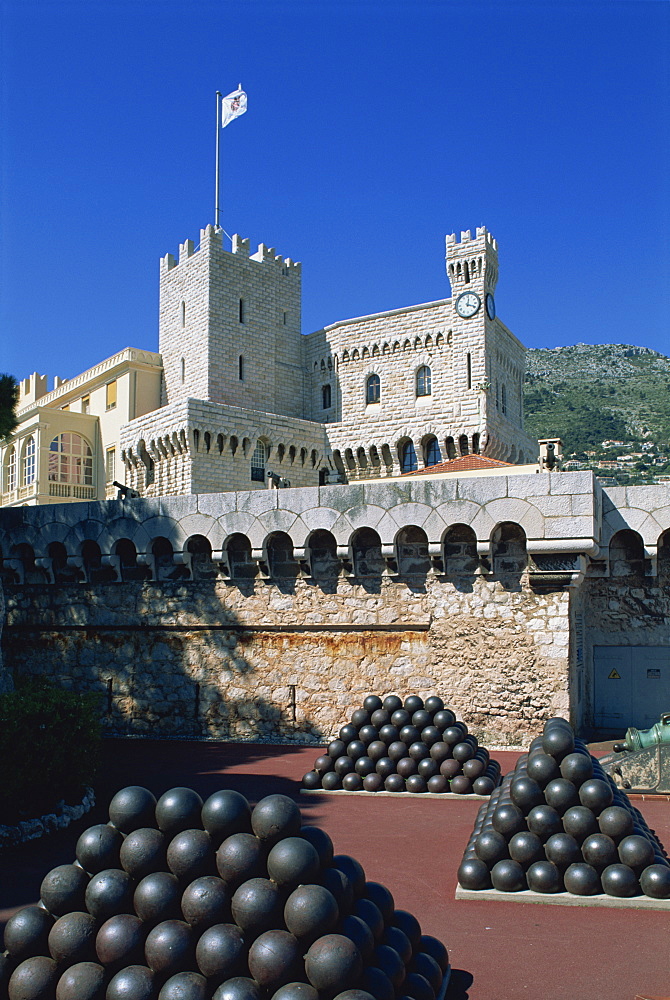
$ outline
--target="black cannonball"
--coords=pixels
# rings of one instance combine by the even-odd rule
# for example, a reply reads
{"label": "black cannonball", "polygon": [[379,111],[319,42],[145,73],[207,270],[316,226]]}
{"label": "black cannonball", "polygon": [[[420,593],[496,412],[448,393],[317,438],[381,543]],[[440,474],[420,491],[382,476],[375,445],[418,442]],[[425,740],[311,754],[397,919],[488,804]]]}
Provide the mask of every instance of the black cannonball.
{"label": "black cannonball", "polygon": [[601,874],[602,891],[611,896],[625,898],[640,894],[640,887],[637,876],[628,865],[620,864],[614,864],[605,868]]}
{"label": "black cannonball", "polygon": [[158,1000],[209,1000],[209,988],[206,979],[198,973],[191,971],[181,971],[170,977],[162,986],[158,996]]}
{"label": "black cannonball", "polygon": [[253,878],[244,883],[237,889],[232,898],[231,907],[232,915],[235,922],[249,939],[269,930],[280,922],[283,906],[283,898],[279,888],[274,882],[263,878]]}
{"label": "black cannonball", "polygon": [[341,790],[342,786],[342,777],[334,771],[333,771],[326,774],[324,774],[321,780],[322,788],[327,791]]}
{"label": "black cannonball", "polygon": [[596,816],[606,808],[612,804],[613,795],[611,787],[606,781],[596,778],[592,778],[584,782],[579,789],[579,797],[581,804],[591,809]]}
{"label": "black cannonball", "polygon": [[296,938],[286,930],[273,929],[265,932],[255,939],[249,950],[248,959],[249,970],[255,981],[264,989],[273,991],[294,980],[299,967],[302,950]]}
{"label": "black cannonball", "polygon": [[331,866],[323,871],[321,875],[320,883],[332,893],[336,900],[340,914],[349,912],[354,902],[354,883],[345,872],[337,868]]}
{"label": "black cannonball", "polygon": [[413,953],[413,947],[407,935],[399,927],[389,924],[385,928],[381,939],[381,943],[392,947],[399,955],[406,966],[411,960]]}
{"label": "black cannonball", "polygon": [[545,855],[543,842],[537,835],[526,830],[522,830],[513,834],[508,843],[508,849],[511,859],[526,867],[535,862],[544,859]]}
{"label": "black cannonball", "polygon": [[168,920],[159,924],[150,931],[145,941],[145,953],[146,963],[153,972],[162,976],[172,976],[192,960],[194,937],[191,927],[183,921],[175,920]]}
{"label": "black cannonball", "polygon": [[463,741],[454,745],[452,748],[452,754],[453,758],[461,763],[469,760],[474,757],[475,751],[472,746],[471,743]]}
{"label": "black cannonball", "polygon": [[426,779],[419,773],[410,775],[407,779],[405,783],[407,791],[411,793],[423,793],[428,791]]}
{"label": "black cannonball", "polygon": [[604,834],[597,833],[588,836],[582,843],[581,848],[582,856],[584,861],[599,871],[610,865],[615,864],[619,861],[616,845],[612,839]]}
{"label": "black cannonball", "polygon": [[392,894],[387,887],[375,881],[366,881],[364,898],[368,899],[374,903],[380,911],[385,922],[390,921],[394,911],[394,899]]}
{"label": "black cannonball", "polygon": [[629,866],[636,874],[640,874],[643,870],[654,863],[654,849],[650,841],[646,837],[633,834],[623,838],[618,845],[618,859],[624,864]]}
{"label": "black cannonball", "polygon": [[363,789],[363,779],[356,771],[346,774],[342,779],[342,789],[349,792],[359,791]]}
{"label": "black cannonball", "polygon": [[464,734],[462,728],[453,724],[444,730],[442,736],[443,741],[451,748],[462,742]]}
{"label": "black cannonball", "polygon": [[404,758],[407,754],[407,745],[398,739],[390,744],[387,749],[387,755],[390,760],[396,762]]}
{"label": "black cannonball", "polygon": [[424,709],[432,714],[444,710],[444,701],[438,696],[431,696],[425,700]]}
{"label": "black cannonball", "polygon": [[430,749],[436,744],[442,742],[442,730],[435,726],[429,725],[421,729],[421,741]]}
{"label": "black cannonball", "polygon": [[262,843],[254,835],[242,832],[230,836],[223,841],[216,853],[216,865],[220,878],[230,886],[235,887],[251,878],[265,873],[265,859],[266,853]]}
{"label": "black cannonball", "polygon": [[400,774],[394,773],[389,773],[384,780],[384,790],[390,792],[399,793],[405,791],[405,780]]}
{"label": "black cannonball", "polygon": [[191,788],[181,787],[175,787],[164,793],[159,799],[156,806],[156,821],[159,828],[171,838],[182,831],[197,828],[200,823],[203,804],[201,797]]}
{"label": "black cannonball", "polygon": [[180,903],[181,891],[178,880],[172,873],[162,872],[155,872],[144,877],[135,888],[133,899],[133,907],[138,917],[147,924],[153,925],[169,919],[177,919],[180,915]]}
{"label": "black cannonball", "polygon": [[417,771],[418,774],[428,782],[431,777],[439,776],[439,768],[436,762],[429,757],[419,761]]}
{"label": "black cannonball", "polygon": [[412,744],[419,742],[421,733],[420,729],[410,724],[403,727],[400,730],[399,736],[401,741],[408,747]]}
{"label": "black cannonball", "polygon": [[516,892],[521,891],[527,888],[527,884],[524,869],[519,863],[510,859],[502,859],[495,864],[491,870],[491,881],[495,889],[504,892]]}
{"label": "black cannonball", "polygon": [[449,957],[448,952],[443,943],[434,937],[429,935],[422,935],[419,944],[419,948],[420,952],[431,956],[437,963],[444,975],[449,967]]}
{"label": "black cannonball", "polygon": [[382,742],[387,748],[390,744],[399,740],[399,729],[394,725],[389,723],[380,727],[378,731],[377,740],[374,742]]}
{"label": "black cannonball", "polygon": [[[239,976],[228,979],[217,988],[212,997],[212,1000],[260,1000],[263,996],[263,992],[257,982],[249,977]],[[317,1000],[317,998],[311,998],[305,997],[305,1000]],[[305,985],[305,990],[310,988]]]}
{"label": "black cannonball", "polygon": [[609,836],[617,843],[623,838],[632,835],[634,826],[633,817],[629,810],[617,805],[612,805],[603,810],[598,817],[598,826],[601,832]]}
{"label": "black cannonball", "polygon": [[432,745],[430,748],[430,757],[439,765],[444,761],[452,758],[452,754],[451,747],[447,744],[440,740]]}
{"label": "black cannonball", "polygon": [[424,701],[420,696],[414,695],[410,695],[404,699],[403,708],[411,714],[424,708]]}
{"label": "black cannonball", "polygon": [[362,960],[359,950],[350,938],[337,934],[327,934],[317,939],[310,947],[305,957],[305,969],[309,982],[321,993],[328,995],[336,994],[356,983],[362,973]]}
{"label": "black cannonball", "polygon": [[585,806],[580,805],[571,807],[563,814],[562,821],[564,831],[574,837],[580,843],[588,836],[598,831],[598,824],[592,811]]}
{"label": "black cannonball", "polygon": [[375,949],[370,963],[375,967],[381,969],[388,977],[397,993],[405,978],[406,974],[405,964],[398,954],[390,945],[379,944]]}
{"label": "black cannonball", "polygon": [[395,726],[399,730],[408,725],[411,724],[411,714],[404,709],[399,709],[391,715],[391,724]]}
{"label": "black cannonball", "polygon": [[[375,1000],[372,994],[362,989],[351,989],[340,992],[333,1000]],[[315,990],[315,1000],[318,995]],[[276,994],[271,1000],[275,1000]],[[298,998],[298,1000],[302,1000],[302,998]]]}
{"label": "black cannonball", "polygon": [[[319,1000],[319,993],[310,985],[303,982],[294,982],[287,984],[276,991],[271,1000]],[[221,1000],[236,1000],[236,998],[226,998],[222,997]],[[244,1000],[244,998],[239,999]]]}
{"label": "black cannonball", "polygon": [[[326,773],[333,770],[334,763],[334,759],[327,754],[316,757],[314,765],[314,770],[321,776]],[[249,829],[250,827],[250,818],[249,820]]]}
{"label": "black cannonball", "polygon": [[663,899],[670,899],[670,867],[666,864],[662,864],[654,863],[643,870],[640,875],[639,880],[640,887],[643,893],[650,898]]}
{"label": "black cannonball", "polygon": [[512,802],[526,815],[532,808],[545,802],[542,789],[539,783],[526,774],[514,777],[511,782],[509,788],[509,792]]}
{"label": "black cannonball", "polygon": [[396,993],[392,984],[388,977],[383,971],[373,966],[366,966],[359,981],[359,988],[365,993],[372,995],[375,1000],[395,1000]]}
{"label": "black cannonball", "polygon": [[339,731],[339,739],[348,744],[352,741],[357,739],[358,735],[358,727],[351,724],[345,724]]}
{"label": "black cannonball", "polygon": [[76,857],[83,869],[91,875],[106,869],[116,868],[120,867],[119,853],[123,838],[122,834],[112,825],[99,824],[91,827],[84,831],[78,839],[75,851]]}
{"label": "black cannonball", "polygon": [[51,1000],[55,995],[55,990],[59,975],[58,967],[53,960],[44,956],[34,956],[23,961],[13,972],[9,981],[8,992],[9,1000]]}
{"label": "black cannonball", "polygon": [[594,867],[587,863],[582,862],[570,865],[563,875],[565,890],[575,895],[585,896],[597,894],[601,892],[601,887],[600,876]]}
{"label": "black cannonball", "polygon": [[479,757],[475,757],[462,762],[462,768],[463,774],[473,780],[483,775],[487,767],[485,760]]}
{"label": "black cannonball", "polygon": [[312,770],[303,774],[302,783],[302,787],[308,790],[316,790],[322,787],[322,782],[321,775],[316,770]]}
{"label": "black cannonball", "polygon": [[421,950],[414,956],[410,966],[410,972],[417,973],[425,978],[430,984],[436,995],[440,992],[443,979],[443,971],[440,965],[434,957],[428,953]]}
{"label": "black cannonball", "polygon": [[560,815],[553,807],[546,805],[538,805],[531,809],[526,819],[527,825],[530,831],[535,833],[542,839],[546,841],[549,837],[556,833],[561,832],[563,828]]}
{"label": "black cannonball", "polygon": [[54,923],[53,916],[41,907],[36,905],[30,905],[23,908],[9,918],[4,928],[4,947],[11,957],[19,962],[43,953],[47,950],[47,944],[49,933]]}
{"label": "black cannonball", "polygon": [[364,895],[365,889],[365,873],[361,864],[354,858],[348,855],[342,854],[334,855],[333,862],[333,866],[345,874],[353,886],[355,898],[358,898]]}
{"label": "black cannonball", "polygon": [[85,891],[85,907],[91,915],[101,922],[116,914],[131,911],[135,882],[127,872],[119,869],[109,869],[98,873],[92,877]]}
{"label": "black cannonball", "polygon": [[197,931],[201,932],[213,925],[229,921],[231,912],[230,907],[231,898],[229,889],[221,879],[215,876],[204,876],[196,879],[190,883],[184,891],[181,898],[181,912],[185,921]]}
{"label": "black cannonball", "polygon": [[575,838],[564,832],[554,834],[548,838],[544,847],[546,859],[554,863],[559,869],[563,870],[570,865],[583,860],[579,844]]}
{"label": "black cannonball", "polygon": [[402,994],[412,1000],[435,1000],[436,993],[426,978],[418,973],[414,972],[408,972],[402,987]]}
{"label": "black cannonball", "polygon": [[367,756],[359,758],[355,763],[355,772],[363,778],[367,775],[375,772],[376,763]]}
{"label": "black cannonball", "polygon": [[479,890],[491,888],[490,872],[488,865],[482,860],[477,857],[463,860],[458,869],[458,882],[464,889],[473,890]]}
{"label": "black cannonball", "polygon": [[285,837],[296,836],[299,832],[301,824],[301,818],[299,809],[295,802],[287,796],[279,794],[272,794],[260,800],[253,810],[251,816],[251,823],[254,834],[262,841],[270,845]]}
{"label": "black cannonball", "polygon": [[[314,882],[318,876],[320,868],[319,856],[315,848],[301,836],[282,838],[269,852],[266,863],[269,876],[277,885],[283,888],[293,888],[299,884],[310,883]],[[355,775],[359,782],[362,788],[362,782],[358,775]]]}
{"label": "black cannonball", "polygon": [[347,753],[334,761],[334,772],[342,779],[345,775],[355,771],[355,762]]}
{"label": "black cannonball", "polygon": [[247,948],[242,931],[235,923],[224,923],[208,928],[200,937],[196,945],[195,956],[197,967],[205,977],[215,982],[219,982],[242,973],[244,969],[244,960],[247,952]]}
{"label": "black cannonball", "polygon": [[119,854],[121,866],[127,873],[135,879],[140,879],[152,872],[165,869],[167,865],[166,859],[167,839],[163,833],[157,829],[144,827],[136,829],[127,835],[120,848]]}
{"label": "black cannonball", "polygon": [[140,828],[154,827],[155,823],[156,798],[149,790],[141,786],[129,786],[122,789],[114,795],[109,806],[109,817],[112,824],[123,833],[128,834]]}
{"label": "black cannonball", "polygon": [[383,933],[385,924],[383,916],[379,908],[373,901],[365,897],[356,900],[352,908],[352,914],[359,917],[367,924],[371,931],[376,942],[380,941]]}
{"label": "black cannonball", "polygon": [[310,825],[306,825],[301,827],[299,834],[302,838],[308,841],[316,850],[322,867],[329,866],[332,862],[334,852],[332,840],[328,834],[320,828]]}
{"label": "black cannonball", "polygon": [[215,852],[209,835],[206,831],[199,829],[186,829],[174,836],[167,848],[167,862],[169,870],[183,882],[189,882],[201,876],[213,873],[215,869]]}
{"label": "black cannonball", "polygon": [[382,700],[378,696],[374,695],[370,695],[365,698],[363,705],[364,709],[371,713],[378,710],[382,709]]}
{"label": "black cannonball", "polygon": [[482,776],[474,780],[472,785],[473,791],[475,794],[487,796],[493,792],[495,787],[495,783],[493,779],[487,776]]}
{"label": "black cannonball", "polygon": [[384,779],[378,773],[374,772],[369,775],[366,775],[363,780],[363,787],[365,791],[374,792],[382,790],[384,785]]}
{"label": "black cannonball", "polygon": [[491,818],[493,829],[504,836],[507,840],[516,833],[526,829],[523,811],[516,805],[512,802],[504,804],[498,805],[494,810]]}
{"label": "black cannonball", "polygon": [[535,781],[540,788],[544,788],[548,782],[560,776],[561,772],[558,764],[554,758],[543,751],[529,756],[526,766],[527,777]]}
{"label": "black cannonball", "polygon": [[432,715],[424,709],[421,709],[414,712],[411,717],[411,724],[418,728],[420,730],[432,724]]}
{"label": "black cannonball", "polygon": [[52,926],[48,936],[48,947],[51,957],[61,966],[67,966],[78,963],[92,961],[95,957],[95,942],[97,929],[96,920],[90,913],[74,911],[61,916]]}
{"label": "black cannonball", "polygon": [[472,782],[468,777],[462,774],[455,774],[450,780],[450,791],[456,794],[461,794],[463,795],[472,793]]}
{"label": "black cannonball", "polygon": [[429,758],[430,754],[429,748],[422,742],[419,740],[409,745],[408,752],[409,757],[417,762],[424,759]]}
{"label": "black cannonball", "polygon": [[336,925],[339,915],[339,909],[335,898],[329,890],[319,884],[300,885],[293,891],[286,901],[284,908],[284,921],[289,932],[298,939],[309,944],[318,937],[330,931]]}
{"label": "black cannonball", "polygon": [[370,724],[370,717],[371,713],[364,708],[360,709],[356,709],[352,714],[350,722],[354,726],[360,730],[363,727]]}
{"label": "black cannonball", "polygon": [[56,987],[56,1000],[104,1000],[107,975],[105,969],[99,964],[87,961],[72,965],[62,974]]}
{"label": "black cannonball", "polygon": [[369,925],[359,917],[353,914],[349,914],[342,919],[338,928],[337,933],[349,938],[354,942],[361,954],[363,960],[367,965],[375,949],[375,939]]}
{"label": "black cannonball", "polygon": [[593,771],[593,763],[590,756],[578,752],[567,754],[560,763],[560,771],[563,778],[572,782],[578,789],[583,782],[591,778]]}
{"label": "black cannonball", "polygon": [[249,832],[251,828],[250,823],[251,809],[244,795],[232,789],[225,789],[214,793],[205,802],[201,811],[201,819],[204,829],[208,832],[214,843],[218,844],[232,834],[240,832]]}
{"label": "black cannonball", "polygon": [[367,745],[361,740],[352,740],[347,747],[347,755],[351,760],[355,761],[362,757],[367,755]]}
{"label": "black cannonball", "polygon": [[347,743],[339,738],[330,743],[327,749],[327,753],[331,758],[336,759],[346,754]]}
{"label": "black cannonball", "polygon": [[578,792],[574,784],[566,778],[557,778],[549,782],[544,789],[544,795],[546,803],[554,808],[561,816],[567,809],[579,804],[579,799]]}
{"label": "black cannonball", "polygon": [[[376,727],[369,725],[361,728],[359,732],[359,739],[366,747],[379,739],[379,732]],[[348,751],[350,753],[350,746]]]}
{"label": "black cannonball", "polygon": [[530,744],[528,754],[529,754],[529,758],[534,755],[535,752],[539,751],[540,753],[544,753],[544,750],[542,748],[542,736],[538,736],[533,739]]}
{"label": "black cannonball", "polygon": [[395,910],[391,919],[391,925],[400,928],[410,941],[414,952],[418,949],[421,936],[421,928],[419,922],[415,916],[407,911],[400,909]]}
{"label": "black cannonball", "polygon": [[571,730],[560,727],[553,727],[548,730],[545,726],[545,731],[542,738],[542,747],[545,753],[550,754],[559,764],[566,755],[571,754],[574,750],[574,735]]}
{"label": "black cannonball", "polygon": [[142,965],[131,965],[116,973],[108,985],[105,1000],[155,1000],[156,995],[154,985],[155,981],[153,972],[147,967]]}
{"label": "black cannonball", "polygon": [[433,718],[433,725],[444,731],[446,729],[452,726],[456,721],[456,716],[454,712],[447,707],[436,712]]}
{"label": "black cannonball", "polygon": [[370,721],[372,725],[376,726],[378,729],[391,723],[391,715],[392,713],[382,708],[372,713]]}
{"label": "black cannonball", "polygon": [[72,910],[84,910],[84,895],[89,879],[85,871],[77,865],[60,865],[52,870],[43,878],[40,888],[40,898],[50,913],[57,917],[61,917]]}
{"label": "black cannonball", "polygon": [[526,879],[528,888],[534,892],[543,893],[554,893],[563,891],[563,881],[561,873],[557,865],[548,860],[539,860],[530,865],[526,872]]}
{"label": "black cannonball", "polygon": [[387,756],[387,745],[379,739],[368,746],[367,751],[367,756],[375,762],[384,757]]}
{"label": "black cannonball", "polygon": [[508,842],[506,836],[493,829],[488,830],[484,830],[479,834],[474,843],[474,849],[476,856],[490,868],[499,861],[508,858]]}
{"label": "black cannonball", "polygon": [[395,773],[396,769],[396,762],[389,757],[379,758],[376,764],[375,772],[383,778]]}
{"label": "black cannonball", "polygon": [[418,772],[418,762],[407,755],[396,762],[396,773],[406,779]]}
{"label": "black cannonball", "polygon": [[99,929],[95,942],[96,953],[99,961],[110,970],[115,971],[125,966],[142,961],[145,936],[145,927],[138,916],[127,914],[118,914],[108,919]]}

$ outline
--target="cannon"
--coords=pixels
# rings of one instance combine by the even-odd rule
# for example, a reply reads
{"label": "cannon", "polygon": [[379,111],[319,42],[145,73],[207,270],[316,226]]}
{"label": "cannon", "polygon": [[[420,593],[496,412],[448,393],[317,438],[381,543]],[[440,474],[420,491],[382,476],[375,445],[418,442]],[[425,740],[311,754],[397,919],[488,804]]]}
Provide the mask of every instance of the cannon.
{"label": "cannon", "polygon": [[666,794],[670,793],[670,712],[665,712],[660,717],[659,721],[648,730],[641,730],[631,727],[626,731],[624,742],[614,745],[614,752],[599,760],[603,768],[619,786],[627,791]]}

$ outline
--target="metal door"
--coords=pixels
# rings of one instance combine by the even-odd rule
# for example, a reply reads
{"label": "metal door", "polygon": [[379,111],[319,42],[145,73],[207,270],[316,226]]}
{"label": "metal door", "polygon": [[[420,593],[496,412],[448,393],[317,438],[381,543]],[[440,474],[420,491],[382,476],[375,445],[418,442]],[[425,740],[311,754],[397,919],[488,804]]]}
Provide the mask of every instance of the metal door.
{"label": "metal door", "polygon": [[623,731],[631,725],[645,730],[658,721],[661,713],[670,710],[670,647],[634,646],[595,646],[594,651],[594,724],[596,728],[614,729]]}

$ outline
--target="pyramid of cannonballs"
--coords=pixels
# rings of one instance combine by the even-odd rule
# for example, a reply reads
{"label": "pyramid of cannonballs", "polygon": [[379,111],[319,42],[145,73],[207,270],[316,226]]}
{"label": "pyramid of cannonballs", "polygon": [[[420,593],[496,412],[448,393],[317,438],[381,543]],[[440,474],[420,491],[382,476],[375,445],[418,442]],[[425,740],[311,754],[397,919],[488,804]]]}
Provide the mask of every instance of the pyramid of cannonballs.
{"label": "pyramid of cannonballs", "polygon": [[670,865],[662,845],[623,791],[619,790],[565,719],[553,718],[545,724],[542,736],[532,740],[528,754],[521,755],[515,768],[480,809],[458,873],[460,887],[469,890],[497,889],[502,892],[516,892],[527,889],[540,893],[566,892],[580,897],[601,894],[623,898],[643,895],[656,899],[670,899]]}
{"label": "pyramid of cannonballs", "polygon": [[111,800],[108,824],[92,826],[78,838],[75,863],[54,868],[42,881],[40,904],[24,908],[7,921],[0,967],[0,995],[13,1000],[328,1000],[356,988],[356,1000],[392,1000],[400,994],[418,1000],[435,1000],[449,971],[447,951],[437,939],[422,935],[418,920],[408,912],[395,909],[391,892],[379,883],[367,881],[360,863],[346,855],[334,856],[331,838],[317,827],[302,826],[299,807],[285,795],[269,795],[251,809],[244,795],[229,789],[215,793],[204,803],[192,788],[173,788],[158,800],[145,788],[134,786],[122,790]]}
{"label": "pyramid of cannonballs", "polygon": [[454,712],[444,706],[443,700],[435,696],[425,700],[413,694],[403,701],[397,695],[389,695],[383,701],[376,695],[365,697],[363,707],[352,712],[351,722],[340,729],[338,738],[330,743],[325,754],[317,757],[313,770],[303,776],[303,787],[308,790],[334,790],[379,792],[448,793],[489,795],[500,781],[500,766],[468,731],[467,725],[457,720]]}

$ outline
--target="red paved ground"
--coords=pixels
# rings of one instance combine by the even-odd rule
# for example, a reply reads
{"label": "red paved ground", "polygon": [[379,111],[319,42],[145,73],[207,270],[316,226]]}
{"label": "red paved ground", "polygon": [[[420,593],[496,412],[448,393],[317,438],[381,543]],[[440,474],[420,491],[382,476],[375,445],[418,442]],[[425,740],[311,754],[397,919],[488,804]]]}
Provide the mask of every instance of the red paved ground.
{"label": "red paved ground", "polygon": [[[0,921],[6,920],[15,909],[37,900],[41,878],[55,865],[72,861],[77,836],[85,827],[106,818],[104,806],[117,789],[131,783],[145,784],[158,794],[176,785],[189,785],[205,796],[222,787],[235,787],[253,801],[273,791],[287,794],[299,800],[305,820],[327,829],[338,853],[350,853],[363,864],[368,878],[383,882],[393,892],[397,906],[415,913],[424,931],[441,939],[449,950],[454,971],[448,1000],[582,1000],[633,1000],[636,994],[670,996],[670,916],[661,912],[455,900],[456,872],[479,806],[477,801],[432,800],[416,797],[299,796],[297,783],[316,757],[314,749],[163,741],[107,741],[104,776],[97,785],[99,807],[76,826],[41,844],[34,844],[0,856]],[[670,802],[644,800],[635,803],[667,848],[670,843]],[[504,772],[512,767],[517,754],[497,753]]]}

